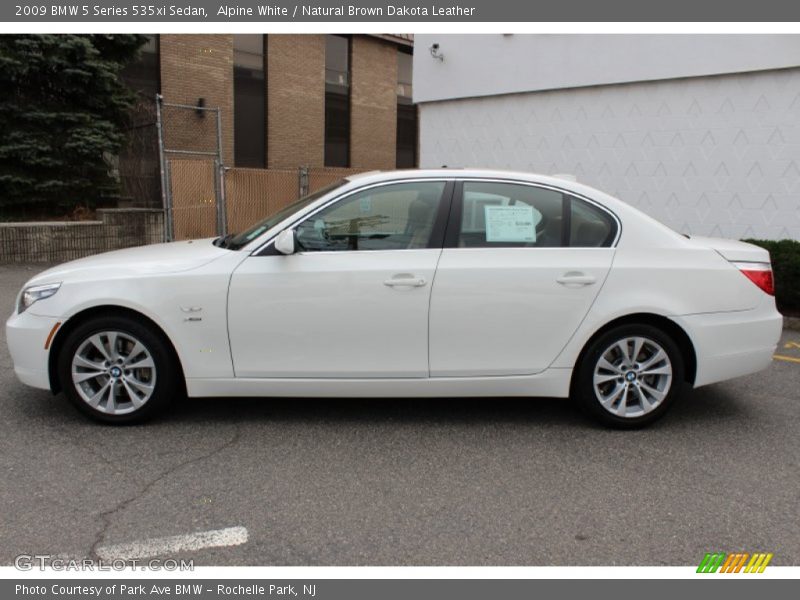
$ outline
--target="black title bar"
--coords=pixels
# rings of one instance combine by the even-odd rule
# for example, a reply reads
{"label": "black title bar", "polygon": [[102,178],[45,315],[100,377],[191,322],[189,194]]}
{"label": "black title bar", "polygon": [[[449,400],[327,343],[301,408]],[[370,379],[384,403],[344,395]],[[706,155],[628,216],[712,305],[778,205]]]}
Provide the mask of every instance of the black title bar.
{"label": "black title bar", "polygon": [[738,0],[670,0],[666,2],[655,0],[445,0],[440,2],[363,0],[347,2],[328,0],[304,3],[275,0],[264,2],[251,1],[190,0],[159,2],[144,0],[97,0],[93,2],[47,1],[12,1],[0,3],[0,19],[4,22],[313,22],[645,22],[800,22],[800,3],[783,0],[761,0],[757,2]]}

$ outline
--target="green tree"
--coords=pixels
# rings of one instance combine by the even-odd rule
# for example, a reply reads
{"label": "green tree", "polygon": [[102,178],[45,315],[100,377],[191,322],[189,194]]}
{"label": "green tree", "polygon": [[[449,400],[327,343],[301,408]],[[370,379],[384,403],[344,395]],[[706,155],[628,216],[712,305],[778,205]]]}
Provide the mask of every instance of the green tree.
{"label": "green tree", "polygon": [[106,157],[117,154],[124,141],[123,129],[135,98],[120,78],[122,67],[135,58],[146,37],[138,35],[0,35],[0,214],[60,214],[77,205],[94,206],[99,198],[117,195],[119,186],[110,174]]}

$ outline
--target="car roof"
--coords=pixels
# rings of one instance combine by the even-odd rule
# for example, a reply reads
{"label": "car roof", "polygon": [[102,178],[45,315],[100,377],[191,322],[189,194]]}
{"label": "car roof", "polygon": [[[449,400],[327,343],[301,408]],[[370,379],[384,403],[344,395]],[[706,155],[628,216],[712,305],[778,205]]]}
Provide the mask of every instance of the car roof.
{"label": "car roof", "polygon": [[563,182],[568,180],[564,178],[514,170],[467,168],[453,168],[443,167],[432,169],[421,169],[376,170],[349,175],[345,178],[352,181],[369,180],[373,181],[393,180],[407,178],[452,177],[487,178],[549,180]]}
{"label": "car roof", "polygon": [[353,183],[367,184],[406,179],[427,178],[477,178],[515,180],[552,186],[594,198],[611,199],[613,203],[619,201],[599,190],[564,177],[509,170],[469,168],[439,168],[437,169],[412,169],[381,171],[373,171],[350,175],[344,179]]}

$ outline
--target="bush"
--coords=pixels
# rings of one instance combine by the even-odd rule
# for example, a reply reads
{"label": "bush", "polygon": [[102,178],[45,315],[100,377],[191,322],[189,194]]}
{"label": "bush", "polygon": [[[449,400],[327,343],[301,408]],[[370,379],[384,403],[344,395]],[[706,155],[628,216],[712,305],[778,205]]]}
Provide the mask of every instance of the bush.
{"label": "bush", "polygon": [[61,215],[79,205],[92,208],[102,199],[119,195],[118,183],[106,159],[118,154],[124,140],[124,130],[135,97],[120,78],[123,67],[135,58],[146,37],[138,35],[59,35],[0,35],[0,180],[0,219],[22,215]]}
{"label": "bush", "polygon": [[771,258],[776,290],[776,301],[779,309],[783,312],[796,313],[800,312],[800,242],[788,239],[775,241],[769,240],[747,239],[743,241],[757,245],[769,251]]}

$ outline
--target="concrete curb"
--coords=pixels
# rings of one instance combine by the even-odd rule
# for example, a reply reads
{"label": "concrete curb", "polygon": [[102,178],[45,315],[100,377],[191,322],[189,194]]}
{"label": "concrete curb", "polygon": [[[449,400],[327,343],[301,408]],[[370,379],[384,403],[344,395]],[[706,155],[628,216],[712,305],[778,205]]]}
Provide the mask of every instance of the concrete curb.
{"label": "concrete curb", "polygon": [[789,330],[800,331],[800,317],[793,317],[783,316],[783,328]]}

